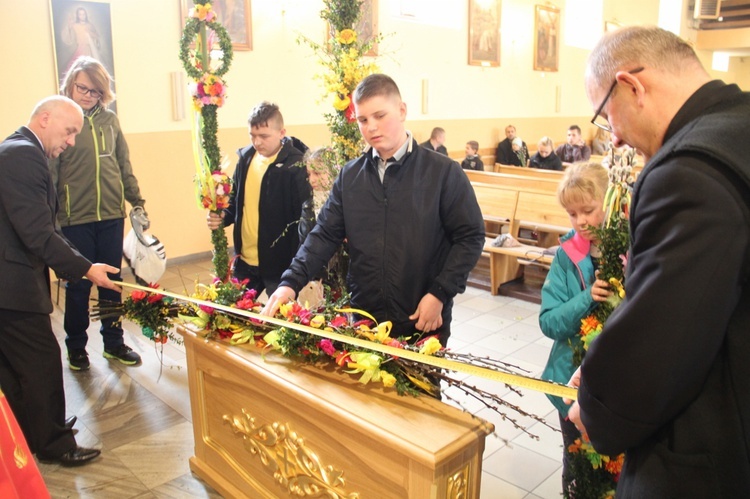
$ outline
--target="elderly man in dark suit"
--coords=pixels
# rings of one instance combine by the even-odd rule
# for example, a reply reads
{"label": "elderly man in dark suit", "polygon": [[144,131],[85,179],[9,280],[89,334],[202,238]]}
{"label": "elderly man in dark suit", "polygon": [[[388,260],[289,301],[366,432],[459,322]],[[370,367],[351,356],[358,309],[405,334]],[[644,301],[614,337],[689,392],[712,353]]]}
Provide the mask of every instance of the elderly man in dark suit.
{"label": "elderly man in dark suit", "polygon": [[66,421],[61,352],[52,330],[49,315],[52,311],[48,268],[52,268],[62,278],[74,281],[85,276],[97,285],[119,290],[106,273],[117,273],[117,268],[101,264],[93,264],[83,257],[67,242],[56,223],[57,199],[46,159],[54,158],[73,143],[83,124],[82,110],[71,100],[57,95],[43,100],[36,106],[27,125],[20,128],[0,145],[0,273],[3,277],[3,284],[0,288],[0,384],[32,450],[40,460],[71,466],[83,464],[98,456],[100,450],[78,447],[72,431],[73,419]]}

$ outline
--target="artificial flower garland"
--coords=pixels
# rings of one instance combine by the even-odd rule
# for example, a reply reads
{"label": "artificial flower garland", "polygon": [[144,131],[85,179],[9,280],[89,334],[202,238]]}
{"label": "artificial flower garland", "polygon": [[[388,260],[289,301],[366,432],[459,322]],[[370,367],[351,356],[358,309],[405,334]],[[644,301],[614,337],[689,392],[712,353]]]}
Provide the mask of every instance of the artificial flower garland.
{"label": "artificial flower garland", "polygon": [[[218,130],[217,109],[223,105],[226,99],[226,84],[222,77],[226,74],[230,67],[233,55],[232,42],[226,29],[218,21],[210,3],[202,0],[194,0],[195,7],[190,10],[180,42],[180,59],[188,76],[194,80],[190,88],[196,115],[193,143],[196,168],[196,191],[199,206],[218,214],[228,206],[228,201],[231,194],[231,181],[223,172],[217,136]],[[217,229],[212,230],[213,262],[215,274],[222,279],[228,279],[229,270],[228,243],[222,224]],[[221,63],[213,69],[210,56],[214,35],[222,53]],[[195,49],[190,47],[195,42]],[[207,35],[210,29],[212,36]]]}
{"label": "artificial flower garland", "polygon": [[[437,380],[462,392],[470,399],[495,412],[531,437],[538,439],[514,418],[502,411],[508,409],[550,427],[544,419],[504,400],[494,392],[470,384],[455,375],[454,370],[437,367],[414,356],[442,358],[453,366],[463,365],[523,377],[529,375],[516,366],[489,358],[454,352],[443,347],[435,336],[422,337],[417,331],[413,337],[392,338],[390,322],[379,323],[365,311],[346,307],[348,296],[333,301],[330,292],[323,306],[312,308],[293,302],[282,305],[273,323],[260,320],[257,315],[262,306],[255,291],[245,289],[245,283],[232,278],[223,281],[217,278],[209,285],[197,284],[194,293],[189,297],[159,289],[158,284],[151,284],[148,288],[127,283],[127,287],[137,288],[122,303],[100,302],[94,307],[94,313],[101,317],[124,317],[140,325],[144,334],[161,347],[167,338],[180,341],[171,329],[174,324],[191,324],[193,330],[205,337],[239,346],[249,344],[265,353],[274,351],[303,363],[322,365],[331,362],[347,374],[357,374],[361,384],[377,383],[386,388],[393,388],[401,395],[426,393],[433,396],[440,396]],[[462,402],[443,391],[443,397],[466,409]],[[320,330],[319,334],[310,333],[310,328]],[[452,367],[458,373],[462,368]],[[523,395],[511,387],[518,396]]]}

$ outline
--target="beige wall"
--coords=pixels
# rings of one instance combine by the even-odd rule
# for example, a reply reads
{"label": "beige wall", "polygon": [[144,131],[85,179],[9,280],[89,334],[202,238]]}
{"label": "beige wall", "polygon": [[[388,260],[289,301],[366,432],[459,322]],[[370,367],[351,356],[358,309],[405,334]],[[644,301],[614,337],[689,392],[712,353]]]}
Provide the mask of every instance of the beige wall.
{"label": "beige wall", "polygon": [[[587,50],[561,45],[559,73],[532,71],[534,0],[502,0],[501,68],[467,66],[467,2],[444,2],[447,10],[456,5],[441,25],[409,22],[399,16],[399,0],[380,0],[380,30],[388,36],[380,48],[379,63],[383,71],[392,75],[399,84],[408,107],[408,125],[418,140],[426,140],[433,125],[446,128],[448,150],[461,150],[467,140],[478,140],[482,148],[495,146],[508,122],[517,125],[519,135],[531,145],[543,134],[563,141],[568,124],[576,122],[592,135],[587,124],[592,111],[583,89],[582,78]],[[110,1],[119,115],[130,146],[134,168],[147,203],[154,233],[163,241],[171,258],[208,251],[210,247],[204,212],[196,207],[192,186],[193,168],[190,138],[191,119],[173,121],[171,73],[183,70],[177,56],[180,27],[178,0]],[[220,146],[233,165],[236,150],[247,143],[246,117],[251,107],[263,98],[280,103],[289,132],[313,147],[327,142],[328,134],[321,117],[329,108],[321,99],[321,85],[314,77],[321,69],[309,48],[296,42],[300,34],[322,43],[325,29],[318,15],[324,4],[319,0],[252,0],[253,51],[237,51],[228,75],[228,102],[219,112]],[[49,0],[0,1],[6,14],[0,34],[0,46],[5,47],[2,73],[12,98],[6,98],[0,116],[0,135],[6,136],[26,120],[36,101],[56,91],[49,7]],[[658,0],[633,0],[626,8],[616,0],[604,0],[604,16],[624,24],[657,22]],[[422,113],[422,80],[428,81],[428,113]],[[738,62],[733,74],[747,73],[748,64]],[[564,27],[565,3],[560,2]],[[185,95],[186,110],[191,107]],[[743,76],[746,88],[749,76]]]}

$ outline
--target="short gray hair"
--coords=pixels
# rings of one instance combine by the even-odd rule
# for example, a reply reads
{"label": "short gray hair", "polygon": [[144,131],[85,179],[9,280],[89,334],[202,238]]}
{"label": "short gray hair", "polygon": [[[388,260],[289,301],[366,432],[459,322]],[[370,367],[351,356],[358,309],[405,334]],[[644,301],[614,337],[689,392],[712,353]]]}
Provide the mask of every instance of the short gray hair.
{"label": "short gray hair", "polygon": [[76,109],[81,115],[83,118],[83,112],[80,106],[70,98],[62,95],[53,95],[43,99],[36,104],[31,114],[32,119],[45,112],[51,112],[65,106],[66,107],[70,107]]}
{"label": "short gray hair", "polygon": [[605,34],[596,45],[589,56],[587,66],[587,78],[598,86],[608,85],[615,77],[618,70],[632,70],[638,67],[655,68],[669,71],[678,72],[687,61],[700,64],[699,60],[692,47],[684,40],[669,31],[653,26],[628,26]]}

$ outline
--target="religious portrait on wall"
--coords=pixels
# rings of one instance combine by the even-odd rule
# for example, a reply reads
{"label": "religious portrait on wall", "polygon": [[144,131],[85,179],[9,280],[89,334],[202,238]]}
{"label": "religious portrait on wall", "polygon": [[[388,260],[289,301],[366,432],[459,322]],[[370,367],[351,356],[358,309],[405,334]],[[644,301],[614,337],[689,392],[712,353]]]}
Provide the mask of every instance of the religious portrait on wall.
{"label": "religious portrait on wall", "polygon": [[76,59],[80,56],[89,56],[99,60],[114,79],[114,63],[110,11],[110,4],[106,3],[72,0],[51,0],[51,15],[53,35],[53,42],[58,88],[68,70]]}
{"label": "religious portrait on wall", "polygon": [[[232,42],[232,47],[234,51],[252,50],[251,11],[250,0],[213,0],[211,3],[212,10],[216,13],[216,18],[225,28]],[[181,25],[184,26],[184,22],[194,4],[192,0],[181,0]]]}
{"label": "religious portrait on wall", "polygon": [[549,71],[554,72],[558,71],[559,61],[560,15],[559,8],[547,5],[535,5],[535,23],[534,54],[533,69],[540,71]]}
{"label": "religious portrait on wall", "polygon": [[501,4],[500,0],[469,0],[469,65],[500,66],[500,12]]}
{"label": "religious portrait on wall", "polygon": [[[362,13],[359,21],[355,29],[362,40],[369,40],[378,35],[378,5],[377,0],[364,0],[361,7]],[[365,55],[370,56],[377,56],[378,52],[378,46],[375,42],[372,47]]]}

